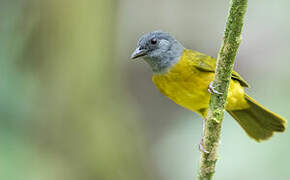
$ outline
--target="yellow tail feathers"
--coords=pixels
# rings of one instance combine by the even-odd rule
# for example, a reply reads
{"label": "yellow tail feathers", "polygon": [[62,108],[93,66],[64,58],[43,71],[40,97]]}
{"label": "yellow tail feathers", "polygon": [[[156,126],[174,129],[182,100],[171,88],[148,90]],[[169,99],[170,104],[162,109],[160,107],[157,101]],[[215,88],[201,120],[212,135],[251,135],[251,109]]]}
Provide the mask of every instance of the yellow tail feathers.
{"label": "yellow tail feathers", "polygon": [[237,121],[246,132],[249,136],[257,141],[265,140],[269,138],[273,135],[274,132],[281,132],[285,131],[287,121],[282,117],[272,112],[261,105],[253,99],[247,95],[245,95],[245,99],[246,99],[250,106],[249,108],[241,110],[228,111],[231,116]]}

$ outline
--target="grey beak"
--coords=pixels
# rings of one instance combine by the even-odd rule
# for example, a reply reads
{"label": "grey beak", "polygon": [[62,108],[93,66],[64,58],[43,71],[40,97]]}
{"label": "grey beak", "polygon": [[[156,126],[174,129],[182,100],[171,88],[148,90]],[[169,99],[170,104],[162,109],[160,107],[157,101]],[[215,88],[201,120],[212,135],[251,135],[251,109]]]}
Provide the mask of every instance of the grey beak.
{"label": "grey beak", "polygon": [[145,56],[147,52],[145,49],[140,49],[140,47],[137,47],[135,51],[132,53],[131,58],[131,59],[135,59],[139,57]]}

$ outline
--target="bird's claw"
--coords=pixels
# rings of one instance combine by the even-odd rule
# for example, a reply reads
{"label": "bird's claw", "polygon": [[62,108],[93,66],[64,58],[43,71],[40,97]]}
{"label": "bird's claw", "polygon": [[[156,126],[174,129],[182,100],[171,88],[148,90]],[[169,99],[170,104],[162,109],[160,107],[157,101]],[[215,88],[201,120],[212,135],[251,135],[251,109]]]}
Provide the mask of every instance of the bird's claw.
{"label": "bird's claw", "polygon": [[215,93],[216,94],[220,94],[218,95],[224,94],[219,92],[220,91],[215,90],[214,86],[213,88],[213,83],[212,81],[209,85],[208,92],[212,94]]}
{"label": "bird's claw", "polygon": [[199,145],[199,150],[207,154],[209,154],[209,153],[203,146],[203,142],[202,139]]}
{"label": "bird's claw", "polygon": [[202,133],[202,137],[199,144],[199,151],[201,151],[207,154],[209,154],[209,152],[204,148],[203,143],[203,137],[205,133],[205,130],[206,120],[207,119],[203,118],[203,124],[202,129],[203,129]]}

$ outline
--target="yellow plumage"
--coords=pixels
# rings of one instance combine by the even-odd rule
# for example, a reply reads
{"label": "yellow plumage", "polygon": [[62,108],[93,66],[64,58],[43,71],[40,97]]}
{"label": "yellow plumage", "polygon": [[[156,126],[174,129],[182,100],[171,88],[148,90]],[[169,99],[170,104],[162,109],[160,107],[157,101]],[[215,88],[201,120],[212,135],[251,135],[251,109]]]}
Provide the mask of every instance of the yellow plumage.
{"label": "yellow plumage", "polygon": [[[169,68],[167,72],[160,74],[153,74],[153,82],[160,91],[160,92],[168,97],[176,103],[192,111],[199,113],[201,116],[206,117],[209,104],[210,94],[208,91],[208,86],[213,80],[216,60],[204,54],[191,50],[185,50],[178,62]],[[262,106],[245,94],[243,86],[248,87],[247,82],[234,71],[230,83],[227,101],[226,110],[234,117],[245,130],[249,136],[259,141],[271,137],[274,131],[284,131],[286,122],[286,120],[274,113],[268,110]]]}
{"label": "yellow plumage", "polygon": [[[208,91],[209,85],[214,79],[214,72],[204,71],[200,70],[199,66],[200,64],[198,60],[201,58],[212,58],[197,52],[189,50],[185,50],[184,53],[179,61],[164,74],[157,74],[153,75],[153,81],[157,88],[165,95],[178,104],[188,109],[198,113],[205,117],[207,113],[201,113],[205,109],[207,109],[209,104],[210,94]],[[244,89],[237,80],[231,80],[229,89],[228,98],[228,103],[226,108],[229,110],[236,110],[245,108],[249,107],[244,97]]]}

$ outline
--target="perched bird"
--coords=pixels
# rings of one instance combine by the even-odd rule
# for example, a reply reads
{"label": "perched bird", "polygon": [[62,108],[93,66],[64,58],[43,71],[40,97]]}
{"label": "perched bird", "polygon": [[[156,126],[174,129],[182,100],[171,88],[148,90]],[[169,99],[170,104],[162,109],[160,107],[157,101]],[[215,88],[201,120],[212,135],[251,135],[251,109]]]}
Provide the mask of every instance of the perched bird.
{"label": "perched bird", "polygon": [[[202,53],[193,50],[185,49],[182,44],[169,34],[161,31],[154,31],[143,36],[139,41],[136,49],[130,58],[135,59],[141,57],[149,64],[153,71],[153,76],[152,80],[161,93],[183,107],[199,114],[204,118],[206,117],[209,105],[210,96],[209,87],[214,78],[216,62],[215,59]],[[244,92],[244,87],[249,87],[248,83],[236,72],[233,70],[227,98],[226,111],[236,120],[249,136],[257,141],[265,140],[271,137],[274,132],[284,132],[286,125],[286,120],[282,117],[267,109],[250,97]]]}

